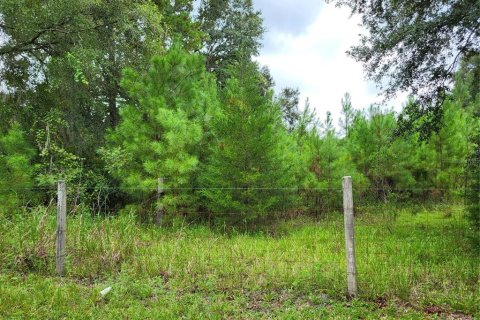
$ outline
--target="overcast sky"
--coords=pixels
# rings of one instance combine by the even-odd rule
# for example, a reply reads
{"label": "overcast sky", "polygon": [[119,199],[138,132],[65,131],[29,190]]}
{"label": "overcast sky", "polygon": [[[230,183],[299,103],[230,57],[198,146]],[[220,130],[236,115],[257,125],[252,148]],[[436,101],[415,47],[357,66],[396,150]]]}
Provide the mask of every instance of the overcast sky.
{"label": "overcast sky", "polygon": [[[356,62],[345,53],[351,46],[359,42],[359,34],[365,32],[359,25],[360,17],[350,17],[348,8],[338,8],[333,4],[328,4],[321,0],[254,0],[255,9],[261,10],[266,31],[260,56],[255,59],[263,65],[268,66],[276,83],[276,92],[285,86],[296,87],[300,89],[302,98],[301,107],[305,98],[309,97],[312,106],[316,109],[318,117],[323,120],[327,111],[331,111],[336,123],[341,110],[340,101],[346,91],[352,95],[352,105],[359,110],[371,104],[382,100],[374,83],[365,80],[361,64]],[[406,98],[404,94],[387,103],[399,111]]]}

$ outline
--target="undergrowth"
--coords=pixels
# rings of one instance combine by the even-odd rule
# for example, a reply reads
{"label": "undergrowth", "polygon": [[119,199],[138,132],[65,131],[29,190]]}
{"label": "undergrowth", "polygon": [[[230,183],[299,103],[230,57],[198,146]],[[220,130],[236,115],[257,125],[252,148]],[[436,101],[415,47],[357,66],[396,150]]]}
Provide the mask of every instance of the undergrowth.
{"label": "undergrowth", "polygon": [[[359,296],[355,301],[345,301],[345,264],[343,222],[341,213],[332,213],[319,219],[301,218],[276,222],[252,232],[229,230],[179,222],[167,229],[138,223],[133,213],[112,217],[92,217],[83,213],[68,217],[66,275],[62,277],[55,276],[55,211],[40,208],[2,219],[0,229],[0,318],[180,318],[327,318],[422,318],[460,314],[468,318],[478,313],[479,297],[479,257],[466,240],[465,232],[467,226],[460,206],[397,209],[386,206],[381,210],[365,207],[356,219],[356,244]],[[109,285],[113,290],[102,299],[98,292]]]}

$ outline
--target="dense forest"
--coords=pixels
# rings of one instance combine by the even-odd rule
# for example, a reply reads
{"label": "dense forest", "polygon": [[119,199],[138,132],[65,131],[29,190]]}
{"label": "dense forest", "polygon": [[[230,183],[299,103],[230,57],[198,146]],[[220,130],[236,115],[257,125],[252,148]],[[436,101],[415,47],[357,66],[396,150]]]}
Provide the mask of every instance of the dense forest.
{"label": "dense forest", "polygon": [[[207,211],[209,216],[234,211],[240,219],[252,219],[280,210],[299,209],[308,211],[309,206],[329,206],[340,201],[329,190],[338,189],[341,176],[352,175],[359,193],[384,201],[426,198],[462,198],[476,174],[467,167],[467,157],[474,157],[479,143],[473,138],[478,129],[480,56],[474,55],[465,58],[454,78],[454,85],[444,98],[438,128],[425,139],[419,131],[399,132],[399,115],[386,106],[352,106],[349,94],[341,98],[342,116],[337,125],[331,114],[317,115],[307,101],[301,105],[298,88],[286,88],[276,93],[268,68],[252,61],[259,49],[263,31],[261,13],[255,10],[250,0],[204,1],[195,13],[192,1],[103,1],[75,0],[32,4],[19,9],[15,1],[3,1],[0,7],[3,45],[0,50],[2,79],[0,161],[1,210],[3,215],[10,215],[20,206],[48,205],[57,179],[67,181],[72,211],[88,210],[93,214],[113,212],[127,205],[136,205],[138,213],[148,216],[161,207],[169,215],[194,215]],[[164,197],[155,198],[158,177],[164,178]],[[313,203],[305,201],[309,190],[317,190],[320,198]],[[410,121],[413,127],[421,127],[427,116],[420,116]],[[413,97],[404,103],[407,110],[417,103]]]}

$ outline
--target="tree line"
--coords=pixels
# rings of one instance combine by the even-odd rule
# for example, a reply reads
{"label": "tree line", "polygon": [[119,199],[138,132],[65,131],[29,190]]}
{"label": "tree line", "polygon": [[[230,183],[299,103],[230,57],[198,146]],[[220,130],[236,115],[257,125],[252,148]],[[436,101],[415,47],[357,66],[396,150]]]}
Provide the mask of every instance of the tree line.
{"label": "tree line", "polygon": [[[54,0],[43,2],[5,0],[0,3],[0,68],[2,89],[0,106],[0,211],[7,216],[26,206],[47,205],[52,197],[51,189],[60,178],[68,183],[71,208],[95,213],[115,212],[123,208],[133,208],[145,220],[152,219],[154,211],[164,210],[167,216],[205,217],[223,219],[227,213],[229,221],[254,220],[290,210],[308,212],[317,206],[332,207],[340,202],[339,183],[343,175],[352,175],[357,194],[382,202],[423,199],[459,199],[471,192],[474,199],[478,194],[478,155],[480,54],[465,55],[453,79],[454,84],[444,97],[435,129],[426,140],[423,131],[399,130],[406,124],[420,128],[431,122],[430,115],[405,112],[399,116],[391,109],[377,105],[355,108],[348,93],[341,99],[342,115],[337,126],[330,113],[320,122],[308,100],[301,106],[299,89],[285,88],[276,94],[270,71],[252,60],[258,54],[264,29],[260,12],[255,10],[251,0],[203,0],[195,11],[192,0],[170,1],[157,0],[141,1]],[[404,110],[415,110],[420,101],[413,96],[405,103]],[[165,196],[157,196],[158,177],[164,178]],[[479,226],[478,204],[470,213]]]}

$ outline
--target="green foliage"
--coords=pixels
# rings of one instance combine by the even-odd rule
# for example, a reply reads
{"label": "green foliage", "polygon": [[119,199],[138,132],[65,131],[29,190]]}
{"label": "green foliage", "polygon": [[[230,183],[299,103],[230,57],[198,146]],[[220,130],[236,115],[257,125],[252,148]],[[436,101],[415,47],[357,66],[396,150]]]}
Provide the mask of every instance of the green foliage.
{"label": "green foliage", "polygon": [[[51,187],[59,180],[65,180],[68,184],[78,182],[82,173],[82,159],[65,149],[61,135],[61,130],[69,125],[61,118],[61,113],[52,109],[38,125],[39,129],[35,130],[35,142],[39,151],[40,163],[36,175],[36,179],[39,186],[46,187]],[[40,128],[40,124],[45,127]]]}
{"label": "green foliage", "polygon": [[441,128],[438,133],[433,135],[428,144],[435,149],[434,156],[434,161],[433,165],[435,169],[435,174],[434,183],[438,189],[456,190],[461,191],[456,195],[461,195],[464,184],[464,168],[465,160],[468,154],[469,144],[469,130],[467,120],[469,115],[464,112],[459,105],[459,101],[448,100],[444,105],[444,113]]}
{"label": "green foliage", "polygon": [[408,118],[401,119],[401,131],[410,130],[413,120],[422,115],[427,115],[432,118],[422,124],[421,129],[424,136],[439,128],[438,122],[441,118],[441,103],[445,97],[460,61],[480,53],[480,35],[478,31],[478,18],[480,14],[479,0],[419,1],[409,0],[405,1],[345,0],[332,0],[338,4],[350,7],[352,14],[359,14],[362,18],[362,24],[369,32],[362,36],[359,44],[351,49],[350,55],[363,64],[367,77],[379,84],[388,98],[399,92],[411,92],[419,102],[407,111]]}
{"label": "green foliage", "polygon": [[156,4],[161,15],[161,25],[166,29],[165,31],[170,40],[177,40],[181,39],[182,43],[187,50],[197,50],[201,47],[202,41],[205,35],[200,29],[199,22],[192,19],[192,15],[195,0],[177,0],[173,1],[169,0],[152,0],[152,2]]}
{"label": "green foliage", "polygon": [[215,79],[205,72],[204,62],[202,56],[187,54],[176,45],[163,56],[153,57],[150,69],[145,74],[139,74],[131,70],[126,70],[122,86],[129,93],[130,101],[120,109],[121,122],[108,136],[109,146],[101,150],[102,158],[106,161],[109,172],[118,179],[124,191],[139,200],[157,190],[157,179],[162,176],[165,180],[165,188],[172,190],[156,205],[162,205],[170,212],[174,212],[176,208],[192,204],[192,196],[179,189],[192,187],[202,151],[201,147],[207,137],[204,132],[217,107]]}
{"label": "green foliage", "polygon": [[[108,118],[107,125],[116,123],[118,116],[115,102],[121,95],[118,85],[122,68],[129,67],[144,68],[151,54],[162,49],[162,40],[166,39],[161,24],[161,14],[152,2],[118,0],[106,2],[92,0],[68,1],[53,0],[44,2],[18,1],[6,0],[0,6],[2,17],[2,27],[7,39],[0,50],[0,58],[3,64],[1,72],[9,88],[30,94],[23,97],[24,103],[37,105],[34,111],[41,116],[53,107],[64,112],[66,121],[71,124],[71,131],[79,120],[81,126],[74,132],[78,132],[92,123],[100,129],[105,129],[104,118]],[[95,137],[101,139],[104,131]]]}
{"label": "green foliage", "polygon": [[223,94],[223,113],[215,120],[213,128],[215,139],[212,144],[211,155],[207,160],[206,165],[200,178],[204,187],[214,189],[204,189],[201,193],[204,198],[204,204],[212,213],[220,215],[228,213],[233,220],[252,219],[266,215],[271,211],[277,210],[291,202],[292,196],[285,192],[284,188],[295,188],[292,166],[287,162],[290,150],[290,142],[282,125],[280,109],[272,100],[271,91],[265,95],[261,94],[261,85],[263,78],[256,65],[250,62],[242,62],[233,71],[234,77],[229,80]]}
{"label": "green foliage", "polygon": [[225,86],[226,82],[229,77],[228,71],[228,67],[233,64],[239,63],[242,59],[248,59],[258,54],[261,44],[261,39],[264,31],[262,18],[260,12],[255,10],[253,4],[252,0],[202,0],[200,5],[198,17],[197,18],[201,29],[206,35],[203,45],[203,51],[206,57],[207,70],[216,74],[217,80],[221,86]]}
{"label": "green foliage", "polygon": [[[364,188],[368,185],[368,181],[357,169],[348,151],[345,147],[345,141],[336,136],[333,128],[331,116],[327,115],[325,123],[319,125],[314,123],[306,132],[303,125],[299,126],[297,134],[297,143],[300,149],[297,153],[302,157],[298,184],[303,190],[301,194],[304,198],[303,203],[307,205],[307,210],[309,211],[325,213],[330,210],[338,208],[341,201],[341,191],[339,187],[342,177],[348,175],[353,177],[355,187],[360,189]],[[307,112],[302,117],[310,118]],[[321,135],[318,131],[325,132]],[[301,123],[306,120],[300,120]]]}
{"label": "green foliage", "polygon": [[351,97],[349,93],[347,91],[341,101],[342,107],[342,112],[341,110],[342,117],[343,118],[339,119],[339,124],[343,134],[348,137],[350,130],[350,129],[354,120],[357,115],[356,113],[357,113],[353,108],[351,101]]}
{"label": "green foliage", "polygon": [[409,179],[410,174],[407,170],[403,170],[402,160],[397,157],[405,157],[405,154],[397,154],[394,149],[399,146],[397,141],[392,142],[393,133],[396,124],[393,112],[389,111],[382,111],[379,107],[371,106],[366,113],[357,116],[350,130],[349,136],[347,140],[347,148],[356,167],[370,182],[376,193],[377,197],[386,200],[387,195],[390,190],[396,187],[395,183],[400,179]]}
{"label": "green foliage", "polygon": [[[7,1],[0,2],[1,23],[0,72],[5,90],[1,93],[0,130],[7,137],[14,132],[11,123],[22,133],[18,143],[30,146],[4,155],[4,159],[22,157],[17,169],[10,168],[13,162],[5,160],[0,175],[9,186],[7,175],[24,166],[30,181],[26,187],[52,188],[58,179],[66,180],[69,187],[69,207],[77,213],[89,207],[93,213],[116,211],[127,204],[142,209],[141,213],[166,208],[167,212],[188,214],[192,219],[201,214],[218,217],[223,213],[238,213],[237,219],[268,218],[268,213],[298,214],[336,208],[341,204],[340,183],[342,175],[353,176],[355,192],[360,197],[388,202],[423,198],[456,201],[466,193],[472,180],[470,169],[464,171],[467,155],[473,156],[476,145],[474,137],[479,125],[479,58],[474,33],[460,49],[461,67],[454,78],[455,86],[445,97],[440,113],[432,103],[430,113],[420,113],[418,100],[409,100],[401,115],[376,107],[361,111],[354,109],[348,94],[343,97],[340,130],[335,127],[332,113],[328,112],[325,122],[318,122],[307,101],[303,109],[299,107],[299,91],[288,87],[272,99],[274,81],[267,67],[260,68],[251,60],[259,51],[263,29],[260,12],[256,11],[251,0],[205,0],[200,3],[197,16],[193,17],[193,0],[103,1],[91,0]],[[338,1],[350,5],[353,11],[365,15],[364,23],[373,31],[352,53],[367,65],[370,77],[379,79],[386,75],[394,75],[386,90],[408,89],[420,85],[428,90],[447,75],[438,70],[448,61],[441,58],[451,49],[431,52],[433,42],[420,40],[441,39],[440,49],[462,38],[444,39],[444,33],[457,23],[459,8],[468,8],[472,3],[453,1],[439,7],[435,1],[414,7],[409,3],[386,3],[366,8],[357,1]],[[165,196],[158,201],[156,191],[158,177],[164,177]],[[54,193],[42,192],[39,198],[33,197],[31,204],[50,201]],[[398,51],[399,46],[410,52],[390,63],[390,53]],[[457,34],[462,35],[473,17],[469,14]],[[407,122],[411,131],[401,137],[396,135]],[[427,142],[424,127],[437,128]],[[431,34],[427,30],[436,26],[446,27]],[[403,19],[415,11],[415,19]],[[217,90],[221,90],[221,99],[217,99]]]}
{"label": "green foliage", "polygon": [[[5,105],[0,122],[16,120],[26,132],[27,141],[37,149],[39,156],[35,160],[39,168],[34,179],[43,187],[52,187],[58,178],[66,179],[70,187],[73,203],[80,201],[91,206],[97,206],[107,198],[103,191],[99,202],[97,190],[106,190],[106,185],[116,185],[106,175],[103,164],[96,150],[104,145],[104,137],[108,128],[113,127],[118,123],[118,104],[127,98],[126,92],[120,88],[122,70],[128,67],[138,71],[147,69],[151,55],[163,52],[167,42],[177,36],[181,28],[187,34],[199,33],[199,29],[185,13],[177,20],[177,13],[184,12],[186,8],[149,1],[114,0],[110,1],[84,0],[15,1],[7,0],[0,2],[0,32],[2,40],[0,50],[0,76],[5,93],[1,95]],[[4,123],[0,123],[0,128],[4,129]],[[192,27],[196,32],[186,30]]]}
{"label": "green foliage", "polygon": [[465,169],[465,193],[467,208],[467,218],[471,221],[474,244],[478,249],[480,246],[480,151],[480,88],[479,84],[480,64],[480,55],[476,55],[467,60],[463,61],[460,71],[457,74],[456,81],[453,93],[454,101],[457,105],[461,105],[466,112],[466,127],[462,130],[467,132],[468,141],[466,145],[467,159]]}
{"label": "green foliage", "polygon": [[12,215],[17,211],[19,206],[26,205],[32,195],[29,189],[34,185],[33,176],[33,159],[35,155],[35,151],[27,142],[23,131],[18,123],[14,123],[8,131],[4,135],[0,136],[0,217],[3,215]]}
{"label": "green foliage", "polygon": [[[417,196],[442,198],[446,196],[457,198],[463,193],[464,179],[464,163],[468,148],[468,115],[460,109],[455,99],[447,101],[444,107],[444,115],[439,132],[432,135],[429,142],[422,141],[419,133],[413,135],[399,137],[394,135],[397,123],[394,112],[384,112],[375,107],[371,107],[367,114],[357,115],[346,140],[346,146],[357,169],[366,177],[377,191],[377,198],[387,200],[388,195],[393,192],[399,193],[404,197]],[[416,122],[423,122],[425,118],[418,118]]]}
{"label": "green foliage", "polygon": [[472,154],[468,156],[466,169],[467,171],[467,179],[466,202],[468,206],[467,211],[467,217],[471,222],[473,230],[473,235],[476,242],[477,248],[480,243],[480,130],[476,134],[475,138],[471,140],[474,142]]}
{"label": "green foliage", "polygon": [[[396,133],[404,133],[411,134],[419,130],[421,139],[426,140],[432,132],[437,132],[442,129],[443,101],[447,97],[451,82],[456,78],[455,73],[461,60],[464,66],[469,65],[480,54],[478,27],[479,5],[477,0],[431,1],[419,3],[415,1],[393,1],[381,2],[352,0],[338,0],[336,4],[349,6],[354,14],[361,14],[362,24],[370,32],[361,38],[359,45],[353,47],[350,53],[356,60],[363,63],[367,76],[381,85],[388,98],[400,91],[409,92],[416,98],[416,102],[407,104],[400,116]],[[470,75],[470,79],[478,79],[479,70],[478,65]],[[478,80],[473,80],[471,90],[478,90]],[[423,117],[423,121],[415,121]]]}
{"label": "green foliage", "polygon": [[277,98],[277,102],[280,106],[282,113],[283,119],[286,126],[289,131],[292,131],[296,126],[300,116],[299,103],[300,90],[297,87],[296,89],[287,87],[282,89],[282,90]]}

